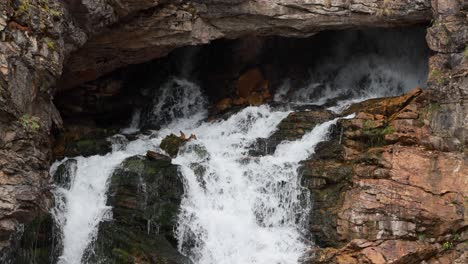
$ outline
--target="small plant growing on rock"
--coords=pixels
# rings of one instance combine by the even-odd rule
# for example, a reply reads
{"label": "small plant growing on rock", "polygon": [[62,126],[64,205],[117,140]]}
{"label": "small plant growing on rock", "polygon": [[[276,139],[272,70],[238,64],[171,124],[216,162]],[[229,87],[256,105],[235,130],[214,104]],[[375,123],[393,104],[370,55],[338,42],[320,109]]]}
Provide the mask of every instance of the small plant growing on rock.
{"label": "small plant growing on rock", "polygon": [[434,81],[438,84],[440,85],[444,84],[447,80],[448,79],[444,76],[443,72],[437,69],[433,69],[430,73],[429,75],[429,79]]}
{"label": "small plant growing on rock", "polygon": [[419,234],[418,236],[418,240],[421,241],[425,241],[426,237],[426,235],[424,234]]}
{"label": "small plant growing on rock", "polygon": [[385,135],[387,135],[391,134],[395,132],[393,127],[389,126],[373,128],[369,122],[365,122],[364,125],[364,136],[367,138],[368,142],[367,142],[370,147],[374,147],[381,146],[386,144],[385,139]]}
{"label": "small plant growing on rock", "polygon": [[30,5],[29,0],[23,0],[16,10],[15,15],[29,14]]}
{"label": "small plant growing on rock", "polygon": [[47,38],[46,37],[45,42],[47,46],[50,50],[54,50],[55,48],[55,44],[51,39]]}
{"label": "small plant growing on rock", "polygon": [[453,243],[449,241],[447,241],[443,243],[442,247],[444,250],[448,250],[452,248],[453,247]]}
{"label": "small plant growing on rock", "polygon": [[22,127],[26,130],[30,132],[35,132],[39,130],[40,128],[40,121],[39,117],[31,116],[26,114],[22,116],[21,116],[19,120],[20,123]]}
{"label": "small plant growing on rock", "polygon": [[441,108],[440,104],[436,103],[431,103],[423,109],[423,115],[419,115],[421,116],[419,118],[421,122],[424,122],[424,119],[428,119],[431,120],[437,112],[439,112]]}
{"label": "small plant growing on rock", "polygon": [[465,58],[468,58],[468,46],[466,46],[464,52],[463,53]]}
{"label": "small plant growing on rock", "polygon": [[60,11],[59,10],[51,9],[49,13],[53,16],[51,17],[57,18],[61,18],[59,17],[63,16],[63,13]]}

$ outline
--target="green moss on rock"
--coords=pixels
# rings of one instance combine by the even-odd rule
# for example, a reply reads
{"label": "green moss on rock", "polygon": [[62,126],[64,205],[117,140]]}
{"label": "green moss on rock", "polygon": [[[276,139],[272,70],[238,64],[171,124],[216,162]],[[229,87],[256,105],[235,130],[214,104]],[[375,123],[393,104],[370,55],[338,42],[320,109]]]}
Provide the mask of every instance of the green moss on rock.
{"label": "green moss on rock", "polygon": [[173,157],[177,156],[179,149],[186,140],[181,137],[177,136],[173,134],[171,134],[167,136],[161,141],[160,148],[163,150],[169,155]]}
{"label": "green moss on rock", "polygon": [[57,239],[54,239],[54,225],[52,217],[49,213],[43,213],[37,217],[31,222],[25,226],[22,238],[18,250],[15,263],[18,264],[45,264],[54,263],[57,259],[58,255],[57,248]]}
{"label": "green moss on rock", "polygon": [[177,252],[176,245],[176,240],[173,233],[176,223],[177,215],[179,211],[181,198],[183,194],[183,185],[176,165],[171,164],[171,160],[163,157],[155,160],[150,160],[142,156],[135,156],[125,160],[114,172],[110,180],[108,205],[112,206],[113,220],[101,223],[93,254],[87,257],[93,263],[104,259],[106,263],[187,263],[186,259]]}
{"label": "green moss on rock", "polygon": [[312,210],[310,216],[310,230],[314,235],[315,242],[321,247],[339,247],[343,245],[337,232],[337,214],[338,210],[343,204],[346,190],[350,189],[352,184],[352,179],[354,172],[352,164],[346,161],[344,157],[345,153],[343,146],[340,142],[341,132],[341,121],[336,125],[331,132],[329,141],[322,142],[317,145],[315,154],[309,159],[303,162],[301,167],[302,185],[307,187],[310,192],[310,198],[313,203]]}
{"label": "green moss on rock", "polygon": [[80,156],[80,155],[85,157],[95,155],[104,155],[113,150],[110,142],[104,138],[84,138],[78,140],[67,143],[65,147],[65,151],[64,155],[67,156]]}

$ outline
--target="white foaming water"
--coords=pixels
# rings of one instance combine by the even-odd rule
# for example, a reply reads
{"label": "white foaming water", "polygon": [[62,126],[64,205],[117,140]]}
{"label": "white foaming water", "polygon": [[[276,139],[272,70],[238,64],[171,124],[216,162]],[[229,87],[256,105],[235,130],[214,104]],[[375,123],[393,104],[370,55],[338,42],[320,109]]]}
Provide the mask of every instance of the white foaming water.
{"label": "white foaming water", "polygon": [[56,197],[61,196],[66,203],[56,207],[54,211],[54,217],[62,228],[63,237],[62,240],[64,247],[63,252],[58,263],[81,263],[81,259],[89,243],[94,239],[95,233],[94,231],[101,220],[109,218],[109,209],[106,205],[106,190],[108,177],[116,166],[122,162],[127,156],[123,152],[107,154],[106,156],[95,156],[87,158],[77,157],[77,168],[70,190],[60,188],[55,191]]}
{"label": "white foaming water", "polygon": [[[196,263],[296,263],[307,248],[303,234],[307,213],[309,209],[307,193],[300,185],[297,171],[298,163],[312,153],[316,144],[326,138],[328,128],[334,121],[324,123],[305,136],[300,141],[283,143],[279,145],[275,154],[257,158],[249,158],[247,154],[249,145],[260,137],[266,137],[275,131],[277,124],[291,112],[287,111],[273,111],[267,106],[247,108],[224,121],[197,124],[199,120],[188,122],[186,118],[179,119],[160,131],[157,137],[143,136],[123,147],[117,142],[113,152],[104,156],[76,157],[76,171],[72,179],[70,189],[59,188],[55,190],[57,204],[53,212],[54,218],[61,227],[63,250],[58,263],[65,264],[87,263],[83,256],[96,237],[99,222],[112,218],[110,208],[106,206],[108,181],[114,170],[122,161],[131,156],[144,153],[150,149],[154,150],[164,136],[179,130],[197,135],[198,140],[190,142],[173,162],[180,165],[182,174],[185,180],[185,195],[183,199],[177,232],[181,252],[185,253]],[[197,164],[203,167],[205,172],[197,176],[195,168]],[[53,165],[51,173],[61,164],[64,160]],[[195,248],[188,245],[194,242]]]}
{"label": "white foaming water", "polygon": [[[320,124],[298,141],[281,143],[274,154],[255,158],[247,157],[248,147],[259,137],[267,137],[275,130],[277,125],[290,112],[273,112],[266,106],[248,108],[224,121],[211,124],[205,124],[194,130],[199,140],[190,143],[173,162],[182,166],[182,172],[186,180],[185,191],[177,232],[181,252],[187,255],[196,263],[205,264],[222,263],[229,264],[252,263],[296,263],[310,245],[306,244],[304,233],[310,208],[308,193],[300,184],[298,173],[299,162],[313,153],[316,145],[327,138],[329,127],[338,120],[334,120]],[[200,174],[200,166],[204,167]]]}
{"label": "white foaming water", "polygon": [[314,66],[309,71],[310,77],[307,85],[303,87],[296,87],[291,91],[291,84],[290,80],[285,80],[273,99],[278,102],[290,102],[294,104],[313,104],[330,106],[328,109],[338,113],[345,109],[353,103],[373,98],[395,96],[406,92],[417,87],[425,87],[428,71],[426,50],[420,45],[424,45],[419,37],[423,37],[424,32],[416,32],[409,35],[402,35],[398,32],[388,32],[382,35],[371,32],[363,33],[369,39],[369,43],[363,43],[357,34],[351,32],[343,36],[340,40],[330,43],[330,54],[314,62]]}
{"label": "white foaming water", "polygon": [[[63,251],[57,262],[61,264],[72,264],[87,263],[83,256],[96,237],[99,223],[112,218],[110,207],[106,205],[109,179],[116,167],[129,157],[136,155],[143,155],[149,150],[156,150],[162,138],[174,131],[185,131],[190,129],[206,116],[206,110],[199,110],[205,99],[202,97],[199,87],[189,81],[178,79],[173,79],[169,82],[176,82],[180,85],[179,89],[187,89],[184,100],[177,101],[175,106],[166,112],[166,114],[181,117],[176,121],[170,123],[167,128],[160,131],[158,137],[142,136],[131,142],[127,142],[123,136],[115,136],[110,139],[112,143],[112,152],[103,156],[75,157],[76,163],[75,169],[71,171],[70,187],[57,187],[54,191],[56,205],[52,210],[53,217],[60,229],[62,236]],[[69,159],[67,158],[53,164],[50,171],[53,175],[58,167]],[[172,87],[169,85],[165,85],[163,92]],[[136,125],[131,129],[138,129]]]}
{"label": "white foaming water", "polygon": [[[330,80],[318,73],[311,76],[310,84],[293,92],[290,97],[291,102],[297,104],[310,104],[323,105],[333,99],[333,105],[327,109],[338,113],[350,106],[351,104],[373,98],[393,96],[407,92],[412,88],[425,86],[426,69],[419,67],[409,68],[410,64],[403,58],[390,59],[376,55],[369,55],[364,57],[358,57],[348,62],[342,67],[337,70],[334,78]],[[280,93],[286,94],[288,89],[288,82],[285,82]],[[283,101],[281,97],[275,98],[276,101]],[[329,65],[330,69],[337,65]]]}
{"label": "white foaming water", "polygon": [[[196,84],[185,79],[177,78],[172,78],[162,86],[158,94],[154,99],[154,106],[152,110],[151,122],[156,125],[160,125],[165,126],[169,123],[179,119],[185,119],[185,121],[189,121],[194,118],[190,114],[200,113],[202,114],[206,114],[206,100],[203,96],[200,88]],[[198,122],[198,117],[194,119]]]}
{"label": "white foaming water", "polygon": [[[307,190],[301,186],[298,172],[299,162],[313,153],[316,145],[327,138],[329,128],[336,120],[329,121],[317,126],[300,140],[280,143],[274,154],[260,157],[249,157],[249,147],[258,138],[266,138],[274,132],[278,123],[288,115],[291,111],[276,111],[266,106],[248,107],[225,120],[211,123],[202,121],[207,115],[206,102],[198,86],[184,79],[172,78],[164,85],[154,102],[152,121],[156,124],[163,124],[163,128],[151,136],[140,136],[136,141],[128,142],[120,136],[113,139],[113,151],[105,156],[77,157],[76,169],[69,189],[59,188],[55,189],[56,205],[52,215],[62,230],[63,251],[58,263],[65,264],[87,263],[83,258],[96,236],[99,223],[111,217],[106,195],[109,179],[113,171],[125,158],[144,153],[148,150],[156,150],[160,142],[166,135],[182,131],[188,134],[194,133],[198,139],[187,143],[173,162],[181,166],[185,191],[181,206],[176,233],[179,243],[179,250],[197,264],[220,264],[277,263],[282,264],[297,263],[310,245],[306,241],[307,216],[310,210],[310,203]],[[382,61],[378,58],[369,58],[362,61],[357,60],[340,69],[333,82],[334,86],[314,83],[293,93],[289,93],[290,84],[286,83],[275,97],[279,102],[292,97],[296,104],[324,104],[330,99],[335,99],[335,103],[328,109],[339,112],[351,103],[374,97],[396,95],[420,83],[418,75],[401,67],[401,62]],[[52,169],[52,173],[61,162],[57,162]],[[365,85],[361,80],[364,75]]]}
{"label": "white foaming water", "polygon": [[139,127],[141,118],[141,109],[136,109],[133,114],[132,117],[129,127],[125,128],[121,130],[121,133],[126,134],[130,134],[135,133],[139,131]]}

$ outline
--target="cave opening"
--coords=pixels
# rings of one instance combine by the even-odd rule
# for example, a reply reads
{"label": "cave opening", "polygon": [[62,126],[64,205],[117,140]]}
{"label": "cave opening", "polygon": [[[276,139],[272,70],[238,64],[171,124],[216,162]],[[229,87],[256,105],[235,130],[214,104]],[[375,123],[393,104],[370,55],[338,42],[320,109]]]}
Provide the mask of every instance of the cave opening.
{"label": "cave opening", "polygon": [[[425,39],[425,26],[417,26],[408,28],[386,29],[382,28],[347,31],[325,31],[308,38],[289,38],[273,36],[268,37],[248,36],[237,39],[220,39],[204,45],[183,47],[175,50],[165,57],[136,65],[128,65],[98,79],[70,89],[62,89],[58,87],[54,102],[63,116],[65,126],[121,128],[130,125],[132,117],[141,128],[158,128],[163,120],[154,117],[154,104],[168,80],[175,77],[190,80],[199,85],[206,97],[212,113],[221,112],[228,108],[283,100],[321,104],[325,104],[351,96],[361,97],[366,93],[374,97],[394,96],[410,90],[418,86],[425,87],[427,76],[429,51]],[[143,117],[138,120],[134,119],[136,110]],[[173,89],[177,90],[177,84],[173,84]],[[162,107],[169,107],[169,102]]]}
{"label": "cave opening", "polygon": [[[112,189],[127,186],[126,177],[137,177],[139,181],[131,183],[136,195],[144,194],[138,206],[158,211],[157,203],[146,204],[146,192],[140,183],[152,184],[153,170],[144,175],[148,161],[171,163],[184,169],[158,176],[184,179],[174,190],[174,202],[183,209],[170,211],[171,219],[177,219],[177,232],[173,232],[175,223],[167,223],[163,238],[159,231],[157,213],[143,216],[146,221],[135,222],[144,238],[153,232],[169,246],[174,257],[188,256],[195,264],[205,258],[213,258],[209,263],[218,263],[233,245],[239,245],[256,260],[279,252],[277,258],[298,259],[313,245],[304,240],[314,241],[319,246],[335,245],[335,236],[323,237],[308,226],[312,211],[310,201],[303,192],[299,174],[301,162],[309,158],[317,145],[327,140],[328,134],[341,119],[353,118],[340,112],[351,103],[371,98],[397,96],[418,87],[426,87],[429,50],[424,39],[425,27],[402,29],[373,29],[349,31],[326,31],[309,38],[260,37],[252,36],[232,40],[222,39],[206,45],[180,48],[163,58],[125,67],[91,82],[57,93],[55,100],[65,122],[65,131],[59,135],[53,152],[57,161],[51,170],[57,182],[73,177],[73,182],[62,188],[56,197],[66,194],[70,202],[56,206],[53,217],[61,220],[63,256],[70,259],[93,258],[105,254],[106,248],[100,241],[112,240],[109,230],[116,228],[130,229],[127,222],[110,222],[102,220],[110,207],[119,210],[119,203],[112,199],[106,201],[108,180]],[[305,124],[305,130],[288,127],[291,109],[314,121]],[[195,139],[192,144],[176,146],[174,153],[162,146],[165,139],[188,141],[193,137],[187,137],[181,132],[193,133]],[[227,241],[227,248],[216,242],[207,247],[203,235],[208,232],[217,241]],[[90,204],[89,214],[85,214],[73,204]],[[206,211],[218,220],[214,229],[211,220],[203,217]],[[287,135],[274,134],[284,121]],[[259,252],[250,252],[251,245],[266,244]],[[223,227],[234,223],[247,234]],[[236,210],[230,214],[223,214],[228,204]],[[260,239],[265,232],[274,239]],[[116,214],[115,219],[129,216]],[[205,192],[204,188],[212,188],[213,192]],[[88,252],[93,246],[96,254]],[[154,195],[166,194],[157,190]],[[246,198],[245,204],[236,202]],[[237,254],[231,254],[233,259],[238,259]],[[242,216],[247,211],[250,217]]]}

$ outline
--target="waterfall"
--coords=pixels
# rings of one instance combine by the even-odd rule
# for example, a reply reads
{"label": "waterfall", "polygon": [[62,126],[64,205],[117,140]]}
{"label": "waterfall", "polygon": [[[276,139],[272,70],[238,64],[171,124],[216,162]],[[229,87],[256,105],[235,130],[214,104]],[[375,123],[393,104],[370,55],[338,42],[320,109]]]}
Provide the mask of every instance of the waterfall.
{"label": "waterfall", "polygon": [[[277,124],[292,111],[275,110],[265,105],[257,107],[248,107],[226,120],[212,123],[199,121],[206,116],[205,110],[195,109],[189,107],[173,106],[174,112],[183,113],[153,136],[142,136],[126,145],[116,141],[112,152],[103,156],[75,157],[76,165],[69,186],[57,187],[55,191],[56,203],[53,214],[55,220],[61,228],[63,249],[58,263],[65,264],[87,263],[83,258],[96,236],[99,223],[112,218],[110,209],[106,204],[106,192],[110,176],[114,170],[125,158],[156,149],[163,137],[172,132],[181,130],[187,133],[194,133],[198,139],[187,144],[173,163],[181,165],[181,171],[185,181],[186,194],[183,199],[179,219],[179,225],[176,231],[181,252],[188,255],[195,263],[295,263],[307,248],[304,235],[310,205],[306,190],[301,187],[297,171],[300,161],[312,154],[316,144],[326,139],[328,129],[336,120],[321,124],[298,141],[281,143],[273,155],[254,158],[247,156],[248,148],[257,138],[267,137],[275,131]],[[50,172],[55,173],[56,168],[69,159],[55,163]],[[197,174],[196,165],[204,168],[204,174]],[[180,100],[181,103],[191,105],[187,100]],[[195,84],[191,83],[185,87],[193,88]],[[193,96],[191,100],[201,101]],[[195,247],[188,246],[195,242]]]}
{"label": "waterfall", "polygon": [[[247,107],[224,120],[207,122],[207,102],[199,86],[189,80],[171,77],[156,93],[151,107],[145,113],[136,111],[131,125],[121,133],[133,133],[138,131],[138,123],[147,122],[160,130],[138,135],[129,142],[121,135],[110,139],[113,143],[112,152],[102,156],[67,158],[54,164],[51,169],[52,175],[59,165],[73,159],[76,163],[70,171],[70,184],[57,186],[54,190],[56,205],[52,212],[55,221],[60,228],[63,248],[59,260],[60,264],[87,263],[86,252],[92,249],[98,230],[99,223],[112,218],[111,209],[106,205],[109,180],[114,170],[128,157],[145,154],[147,150],[160,151],[159,145],[164,136],[182,131],[189,135],[194,133],[198,139],[187,142],[179,151],[179,155],[171,161],[179,166],[184,182],[184,192],[175,232],[179,251],[197,264],[297,263],[313,242],[308,241],[307,226],[311,203],[307,189],[302,186],[298,169],[301,161],[310,157],[319,142],[326,140],[330,128],[338,119],[322,123],[296,141],[285,141],[279,144],[273,154],[257,157],[249,155],[250,146],[259,138],[266,138],[275,132],[279,123],[293,111],[266,106]],[[382,58],[370,56],[366,59],[357,59],[335,70],[336,75],[332,80],[315,75],[307,86],[290,93],[291,84],[286,80],[275,97],[276,101],[300,104],[321,104],[338,113],[350,103],[374,97],[396,95],[417,85],[424,85],[418,75],[400,66],[401,62],[382,61]]]}
{"label": "waterfall", "polygon": [[53,212],[54,217],[62,228],[63,237],[62,241],[64,248],[58,263],[63,263],[76,264],[81,263],[81,258],[89,244],[93,240],[96,233],[95,231],[100,221],[108,219],[111,217],[109,209],[106,205],[106,193],[107,181],[114,168],[130,155],[121,151],[101,156],[93,156],[88,158],[80,157],[74,158],[77,161],[76,168],[70,189],[59,188],[55,192],[55,197],[62,197],[62,199],[56,199],[56,206]]}
{"label": "waterfall", "polygon": [[[109,139],[112,143],[112,152],[102,156],[97,155],[88,157],[75,157],[71,160],[77,161],[72,170],[69,167],[70,183],[56,186],[54,191],[55,205],[51,213],[60,230],[63,249],[58,261],[61,264],[71,264],[88,263],[83,257],[87,250],[91,249],[93,241],[96,237],[99,223],[112,218],[110,207],[106,205],[109,179],[113,172],[126,158],[136,155],[143,155],[149,150],[156,150],[162,138],[174,131],[185,131],[190,129],[206,116],[206,110],[201,107],[205,101],[199,87],[194,83],[181,79],[169,79],[167,84],[162,87],[162,95],[159,99],[162,105],[174,102],[172,107],[164,109],[167,124],[165,128],[160,130],[158,136],[140,135],[136,140],[129,142],[122,140],[123,136],[115,136]],[[59,166],[66,163],[70,158],[54,162],[49,173],[54,174]],[[178,100],[171,91],[174,83],[178,84],[178,92],[184,95],[183,100]],[[121,132],[134,132],[137,128],[136,121],[132,120],[129,129]],[[171,117],[175,117],[173,122],[169,122]]]}
{"label": "waterfall", "polygon": [[[247,108],[227,120],[211,124],[204,124],[193,131],[197,135],[198,140],[186,145],[174,162],[182,166],[182,172],[186,181],[186,193],[182,205],[177,233],[181,251],[191,257],[194,263],[206,264],[219,263],[296,263],[310,245],[305,242],[304,236],[310,204],[306,189],[301,187],[298,172],[299,162],[313,153],[316,144],[326,139],[330,127],[337,119],[319,125],[300,140],[280,144],[274,154],[256,158],[247,157],[248,147],[257,137],[267,137],[275,130],[277,125],[289,112],[274,111],[265,106]],[[204,168],[200,176],[199,165]]]}
{"label": "waterfall", "polygon": [[139,131],[139,127],[141,118],[141,109],[137,109],[133,112],[132,117],[130,124],[127,128],[122,129],[121,132],[123,134],[130,134],[135,133]]}

